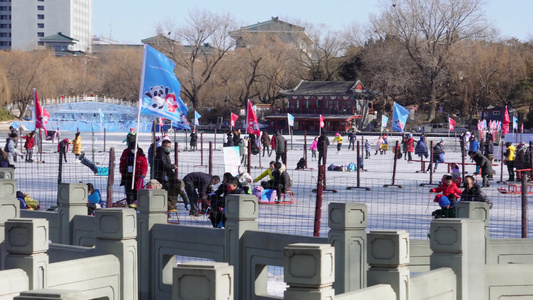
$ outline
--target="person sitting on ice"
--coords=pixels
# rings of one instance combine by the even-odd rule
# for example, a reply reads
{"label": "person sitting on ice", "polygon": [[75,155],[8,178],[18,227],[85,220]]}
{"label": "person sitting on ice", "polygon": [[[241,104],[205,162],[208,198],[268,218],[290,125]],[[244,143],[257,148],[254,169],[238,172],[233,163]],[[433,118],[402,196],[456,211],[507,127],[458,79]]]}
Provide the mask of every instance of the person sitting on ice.
{"label": "person sitting on ice", "polygon": [[440,196],[446,196],[450,201],[454,201],[460,197],[462,193],[462,192],[453,181],[453,177],[450,175],[446,175],[444,179],[444,180],[439,187],[431,189],[430,192],[435,193],[442,193],[442,195],[437,195],[434,202],[438,202]]}
{"label": "person sitting on ice", "polygon": [[290,187],[290,180],[291,182],[290,176],[286,171],[286,166],[279,162],[274,163],[274,169],[272,173],[273,179],[266,182],[265,181],[261,182],[261,186],[266,189],[275,189],[277,192],[277,196],[278,202],[281,198],[281,195],[287,191]]}
{"label": "person sitting on ice", "polygon": [[100,208],[105,207],[105,201],[103,201],[100,193],[99,189],[95,189],[93,184],[91,183],[87,183],[88,197],[88,201],[87,205],[88,209],[88,215],[93,215],[95,210]]}
{"label": "person sitting on ice", "polygon": [[440,209],[436,210],[432,212],[432,217],[433,215],[435,219],[444,218],[455,218],[456,216],[455,201],[449,199],[445,196],[441,196],[439,199],[439,203]]}
{"label": "person sitting on ice", "polygon": [[219,226],[222,221],[221,227],[224,227],[226,219],[224,211],[226,198],[225,200],[226,195],[241,194],[246,194],[239,186],[239,179],[235,177],[229,177],[225,185],[226,189],[221,197],[217,200],[211,203],[211,211],[209,217],[211,221],[213,227],[215,228],[219,227]]}
{"label": "person sitting on ice", "polygon": [[240,186],[245,193],[250,194],[251,190],[250,185],[253,179],[250,174],[246,172],[246,166],[242,165],[241,164],[238,168],[238,174],[236,177],[238,178]]}
{"label": "person sitting on ice", "polygon": [[461,186],[462,180],[462,174],[458,165],[454,163],[453,163],[451,167],[452,168],[451,171],[452,180],[458,187]]}
{"label": "person sitting on ice", "polygon": [[269,176],[269,180],[272,180],[273,178],[272,173],[274,169],[274,167],[275,161],[271,161],[268,168],[263,172],[256,178],[255,178],[253,182],[255,183],[260,181],[262,179],[267,176]]}

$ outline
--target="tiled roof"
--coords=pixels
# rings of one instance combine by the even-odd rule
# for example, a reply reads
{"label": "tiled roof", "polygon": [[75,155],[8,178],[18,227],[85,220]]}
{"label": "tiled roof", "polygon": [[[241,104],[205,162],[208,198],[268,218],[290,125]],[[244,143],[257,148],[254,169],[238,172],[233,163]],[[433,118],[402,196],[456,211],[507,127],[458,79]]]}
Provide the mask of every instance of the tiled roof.
{"label": "tiled roof", "polygon": [[[357,115],[345,114],[323,114],[322,116],[327,120],[346,120],[352,118],[358,118],[358,116]],[[320,118],[320,114],[299,114],[293,113],[295,114],[291,114],[296,118],[294,119],[314,119],[319,120]],[[280,119],[287,118],[287,113],[275,113],[264,117],[267,119]]]}
{"label": "tiled roof", "polygon": [[39,40],[42,42],[68,42],[73,43],[78,42],[78,40],[65,35],[60,32],[59,32],[56,34],[40,38]]}
{"label": "tiled roof", "polygon": [[[359,81],[301,81],[300,84],[293,89],[289,90],[280,90],[279,94],[282,95],[287,96],[306,95],[310,96],[317,95],[352,95],[357,92],[361,92],[365,89]],[[356,90],[356,87],[362,89],[360,90]]]}

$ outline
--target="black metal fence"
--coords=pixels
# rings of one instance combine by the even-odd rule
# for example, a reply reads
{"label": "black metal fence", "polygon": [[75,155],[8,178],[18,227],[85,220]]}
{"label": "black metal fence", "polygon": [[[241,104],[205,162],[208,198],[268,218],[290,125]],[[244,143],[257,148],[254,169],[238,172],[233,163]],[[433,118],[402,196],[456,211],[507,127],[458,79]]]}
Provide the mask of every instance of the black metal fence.
{"label": "black metal fence", "polygon": [[[327,207],[329,203],[336,202],[351,203],[366,203],[368,207],[368,230],[407,230],[413,239],[426,239],[432,217],[431,212],[439,207],[433,200],[434,194],[429,193],[430,187],[421,187],[420,183],[428,183],[429,175],[414,173],[421,168],[418,163],[410,164],[404,160],[399,160],[395,183],[403,187],[383,187],[391,182],[393,168],[391,152],[383,156],[372,153],[371,159],[365,161],[365,168],[369,172],[361,172],[360,186],[370,188],[346,190],[346,187],[356,185],[357,172],[327,171],[326,182],[327,189],[322,196],[323,201],[320,233],[321,237],[327,235]],[[69,183],[92,183],[101,193],[103,198],[107,198],[107,186],[111,183],[113,203],[125,198],[124,187],[120,186],[119,158],[124,148],[116,149],[114,174],[112,178],[96,175],[87,167],[77,161],[72,153],[67,154],[67,162],[59,166],[59,155],[51,146],[42,153],[42,162],[38,163],[17,162],[15,172],[18,189],[39,201],[42,209],[49,209],[57,204],[57,184],[61,173],[61,182]],[[259,224],[260,230],[301,235],[313,235],[317,194],[312,191],[317,188],[317,173],[316,162],[308,160],[308,166],[315,169],[294,170],[297,160],[303,156],[301,145],[297,145],[294,150],[289,150],[288,171],[294,181],[291,189],[294,194],[285,204],[260,204]],[[502,194],[496,189],[497,185],[493,183],[493,187],[483,190],[494,203],[491,213],[489,230],[492,238],[519,238],[521,234],[521,223],[522,205],[521,196],[517,194]],[[186,151],[184,145],[180,145],[178,156],[178,177],[181,178],[191,172],[199,171],[208,173],[212,168],[212,174],[222,176],[225,171],[220,143],[210,160],[209,149],[206,141],[203,148],[203,160],[199,151],[194,152]],[[183,205],[178,205],[178,213],[171,215],[170,221],[186,225],[211,227],[206,214],[198,217],[190,216]],[[253,156],[251,162],[250,175],[255,178],[264,171],[272,157],[263,157]],[[108,167],[110,154],[108,150],[89,152],[85,156],[101,167]],[[328,157],[328,164],[356,162],[355,152],[337,156],[332,149]],[[457,160],[457,141],[445,143],[446,151],[456,155],[451,160]],[[438,182],[445,171],[445,166],[439,166],[439,172],[435,176],[434,182]],[[147,142],[143,141],[142,145],[147,153]],[[170,159],[175,160],[173,152]],[[471,173],[475,166],[470,166]],[[532,213],[528,212],[529,219]]]}

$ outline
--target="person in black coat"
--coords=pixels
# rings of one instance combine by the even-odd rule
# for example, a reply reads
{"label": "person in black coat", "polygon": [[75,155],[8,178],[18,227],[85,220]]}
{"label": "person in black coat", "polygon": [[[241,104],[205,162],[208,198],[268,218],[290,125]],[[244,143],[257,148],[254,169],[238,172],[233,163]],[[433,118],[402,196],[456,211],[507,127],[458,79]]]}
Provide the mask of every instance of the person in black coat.
{"label": "person in black coat", "polygon": [[[484,148],[484,156],[489,160],[491,167],[493,162],[494,156],[494,146],[492,136],[492,134],[487,134],[487,139],[486,144]],[[493,178],[493,174],[492,173],[488,175],[488,178]]]}
{"label": "person in black coat", "polygon": [[318,165],[325,164],[326,162],[325,155],[327,155],[327,147],[328,147],[330,143],[328,137],[326,136],[326,132],[324,129],[318,139],[317,145],[317,149],[319,153],[318,160]]}
{"label": "person in black coat", "polygon": [[163,189],[167,190],[169,182],[168,178],[175,176],[176,165],[172,164],[170,157],[171,147],[171,142],[168,140],[164,140],[161,146],[156,149],[156,154],[154,164],[155,167],[154,178],[162,184]]}
{"label": "person in black coat", "polygon": [[226,133],[227,137],[227,141],[225,146],[230,147],[234,146],[233,137],[233,136],[231,131],[227,131]]}
{"label": "person in black coat", "polygon": [[190,135],[190,145],[191,151],[193,151],[197,150],[197,142],[198,138],[197,134],[193,129]]}
{"label": "person in black coat", "polygon": [[233,136],[233,145],[236,146],[240,146],[241,142],[241,132],[239,128],[238,130],[234,131]]}
{"label": "person in black coat", "polygon": [[276,131],[274,139],[275,139],[276,163],[277,162],[278,162],[281,157],[283,164],[286,164],[285,154],[286,150],[285,139],[281,133],[279,132],[281,131]]}
{"label": "person in black coat", "polygon": [[[200,199],[203,203],[207,203],[207,191],[209,186],[218,184],[220,181],[220,176],[212,176],[206,173],[200,172],[192,172],[183,177],[183,181],[185,185],[185,190],[191,206],[190,211],[191,215],[198,216],[198,202]],[[204,204],[203,209],[207,208]]]}
{"label": "person in black coat", "polygon": [[488,178],[489,174],[492,174],[492,166],[489,160],[483,155],[482,155],[480,151],[475,152],[473,151],[469,151],[468,153],[471,158],[473,159],[476,164],[476,165],[480,167],[481,173],[483,179],[483,183],[482,187],[489,187],[490,185],[488,182]]}
{"label": "person in black coat", "polygon": [[281,195],[287,191],[290,187],[290,175],[286,171],[286,166],[279,162],[274,163],[274,169],[272,172],[273,179],[268,181],[261,182],[262,187],[266,189],[275,189],[277,192],[277,200],[281,199]]}
{"label": "person in black coat", "polygon": [[224,192],[219,199],[211,203],[211,212],[209,218],[211,221],[213,227],[217,228],[221,221],[224,228],[226,219],[224,211],[226,198],[227,195],[242,194],[246,194],[239,186],[239,182],[238,178],[232,176],[228,173],[230,177],[226,179],[226,173],[224,177],[225,177],[226,182],[220,186],[224,186]]}
{"label": "person in black coat", "polygon": [[462,193],[461,196],[460,201],[467,201],[486,202],[489,206],[491,209],[493,205],[492,203],[484,193],[483,193],[478,185],[474,183],[474,177],[470,175],[469,175],[465,177],[465,189]]}

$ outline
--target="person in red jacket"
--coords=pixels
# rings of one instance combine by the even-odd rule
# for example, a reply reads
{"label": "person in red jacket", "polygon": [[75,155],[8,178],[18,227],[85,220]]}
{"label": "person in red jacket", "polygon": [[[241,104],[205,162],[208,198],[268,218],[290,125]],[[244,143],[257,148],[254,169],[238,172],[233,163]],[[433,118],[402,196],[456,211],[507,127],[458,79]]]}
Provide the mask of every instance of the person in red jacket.
{"label": "person in red jacket", "polygon": [[26,136],[21,137],[26,140],[25,141],[24,147],[26,150],[26,154],[25,161],[28,162],[33,162],[32,155],[33,157],[33,149],[35,145],[35,138],[34,140],[35,131],[31,131],[33,132],[29,132]]}
{"label": "person in red jacket", "polygon": [[447,175],[444,182],[437,188],[431,189],[430,192],[437,193],[442,193],[442,195],[437,195],[435,199],[437,200],[434,202],[438,202],[439,198],[443,195],[447,197],[452,203],[461,196],[462,192],[453,181],[453,180],[452,176],[448,175]]}
{"label": "person in red jacket", "polygon": [[[126,199],[127,205],[132,205],[137,199],[137,190],[143,188],[144,184],[144,177],[146,176],[148,168],[148,162],[143,150],[139,146],[135,152],[135,143],[130,143],[127,149],[124,150],[121,156],[119,168],[122,176],[120,185],[125,187]],[[136,159],[135,167],[135,171],[133,170],[135,161]],[[132,187],[132,182],[134,179],[134,184]],[[133,176],[133,172],[135,172],[135,176]]]}
{"label": "person in red jacket", "polygon": [[[406,141],[407,145],[407,148],[408,160],[412,160],[412,155],[415,151],[414,150],[414,139],[412,134],[410,132],[409,135]],[[413,163],[411,162],[410,162],[408,163]]]}

